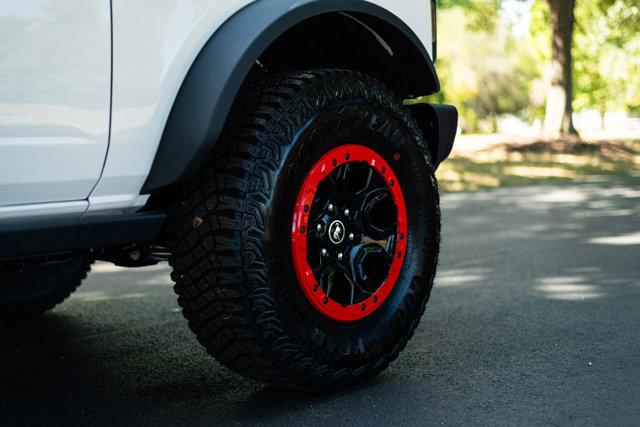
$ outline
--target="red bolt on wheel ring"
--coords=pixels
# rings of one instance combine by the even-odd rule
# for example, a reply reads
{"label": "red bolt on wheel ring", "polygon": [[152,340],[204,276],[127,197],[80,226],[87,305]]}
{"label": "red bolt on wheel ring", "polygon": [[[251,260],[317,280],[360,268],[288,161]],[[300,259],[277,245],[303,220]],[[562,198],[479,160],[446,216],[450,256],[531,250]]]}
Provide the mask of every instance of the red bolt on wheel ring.
{"label": "red bolt on wheel ring", "polygon": [[[303,294],[316,310],[331,319],[342,322],[352,322],[368,316],[381,306],[391,292],[397,280],[404,261],[408,228],[405,202],[399,181],[388,163],[372,149],[358,144],[346,144],[334,148],[321,157],[312,167],[305,178],[296,200],[291,231],[291,243],[294,269]],[[393,223],[387,227],[389,235],[384,246],[380,244],[380,239],[369,238],[369,230],[380,231],[375,225],[361,226],[364,218],[371,214],[371,208],[359,211],[354,207],[344,207],[352,200],[348,194],[337,195],[344,203],[333,205],[329,200],[325,205],[315,199],[320,185],[327,186],[326,179],[332,180],[336,173],[346,176],[349,169],[364,168],[365,164],[377,174],[368,173],[367,187],[374,180],[379,183],[377,188],[371,191],[361,206],[373,206],[381,200],[392,201],[396,211],[395,218],[385,218]],[[333,271],[326,276],[316,277],[308,259],[320,260],[314,270]],[[331,298],[338,292],[337,285],[349,287],[341,289],[342,301]],[[388,265],[388,271],[368,273],[367,269],[377,270],[381,265]],[[375,256],[386,262],[365,262],[366,256]],[[307,253],[311,247],[316,248],[323,247],[316,253]],[[323,286],[320,279],[330,277]],[[335,280],[336,275],[347,279]],[[374,200],[367,204],[368,199]],[[345,164],[350,165],[342,169]]]}

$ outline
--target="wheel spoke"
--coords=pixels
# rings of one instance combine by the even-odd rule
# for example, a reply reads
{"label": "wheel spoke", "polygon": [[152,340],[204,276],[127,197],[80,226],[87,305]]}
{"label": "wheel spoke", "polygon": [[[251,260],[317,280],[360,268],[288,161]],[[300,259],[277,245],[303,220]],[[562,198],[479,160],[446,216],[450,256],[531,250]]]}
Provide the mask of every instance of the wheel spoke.
{"label": "wheel spoke", "polygon": [[337,168],[332,175],[329,176],[329,180],[331,184],[331,195],[333,199],[348,192],[348,188],[349,182],[348,177],[350,173],[350,163],[344,163]]}
{"label": "wheel spoke", "polygon": [[355,300],[355,285],[352,281],[351,283],[349,304],[354,304]]}
{"label": "wheel spoke", "polygon": [[333,280],[335,273],[335,269],[331,264],[321,262],[317,268],[313,270],[314,275],[319,284],[321,289],[329,296],[333,286]]}
{"label": "wheel spoke", "polygon": [[338,181],[342,181],[343,183],[347,183],[347,178],[349,174],[350,170],[350,164],[348,163],[343,163],[337,170],[337,177]]}
{"label": "wheel spoke", "polygon": [[369,169],[367,175],[367,176],[364,187],[359,191],[361,192],[365,192],[369,189],[372,184],[372,179],[374,175],[374,170],[370,168]]}
{"label": "wheel spoke", "polygon": [[353,304],[355,301],[355,292],[357,284],[350,262],[336,264],[332,277],[333,281],[333,286],[332,290],[334,290],[333,297],[344,304]]}
{"label": "wheel spoke", "polygon": [[366,194],[363,198],[360,213],[361,211],[362,227],[365,235],[369,236],[375,240],[382,240],[387,238],[394,233],[396,224],[395,220],[396,216],[395,208],[391,197],[386,189],[376,189]]}
{"label": "wheel spoke", "polygon": [[380,190],[387,190],[386,185],[383,180],[379,179],[375,179],[377,173],[373,169],[369,168],[368,170],[366,179],[363,187],[357,191],[357,194],[366,194],[373,191]]}
{"label": "wheel spoke", "polygon": [[377,242],[370,242],[357,245],[352,249],[352,254],[349,260],[349,274],[351,281],[355,286],[359,294],[367,297],[373,294],[377,288],[384,279],[394,257],[388,252],[386,247]]}

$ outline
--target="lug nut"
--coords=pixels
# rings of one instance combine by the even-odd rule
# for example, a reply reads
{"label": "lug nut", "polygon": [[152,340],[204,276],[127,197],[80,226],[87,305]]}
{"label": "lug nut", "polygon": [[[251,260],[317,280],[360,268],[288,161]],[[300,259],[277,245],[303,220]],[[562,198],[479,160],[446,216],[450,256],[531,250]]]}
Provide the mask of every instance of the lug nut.
{"label": "lug nut", "polygon": [[321,254],[324,256],[328,255],[327,254],[327,250],[324,248],[321,249]]}
{"label": "lug nut", "polygon": [[334,205],[330,203],[329,203],[328,207],[328,211],[331,211],[329,212],[333,211],[334,207]]}
{"label": "lug nut", "polygon": [[353,233],[349,233],[348,237],[350,241],[351,240],[354,240],[354,236],[355,237]]}
{"label": "lug nut", "polygon": [[350,212],[349,209],[345,209],[344,211],[344,215],[347,216],[348,216]]}
{"label": "lug nut", "polygon": [[338,253],[337,258],[339,261],[343,259],[343,255],[342,253]]}

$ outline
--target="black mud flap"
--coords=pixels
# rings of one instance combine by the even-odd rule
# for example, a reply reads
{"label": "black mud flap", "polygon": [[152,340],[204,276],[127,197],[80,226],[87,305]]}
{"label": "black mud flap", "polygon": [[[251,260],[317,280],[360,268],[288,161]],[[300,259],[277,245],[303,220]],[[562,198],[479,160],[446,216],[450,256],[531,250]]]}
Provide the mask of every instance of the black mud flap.
{"label": "black mud flap", "polygon": [[434,162],[434,166],[436,170],[440,163],[448,157],[452,149],[457,130],[458,118],[458,111],[454,106],[442,104],[416,104],[409,107],[420,128],[429,144],[429,148]]}

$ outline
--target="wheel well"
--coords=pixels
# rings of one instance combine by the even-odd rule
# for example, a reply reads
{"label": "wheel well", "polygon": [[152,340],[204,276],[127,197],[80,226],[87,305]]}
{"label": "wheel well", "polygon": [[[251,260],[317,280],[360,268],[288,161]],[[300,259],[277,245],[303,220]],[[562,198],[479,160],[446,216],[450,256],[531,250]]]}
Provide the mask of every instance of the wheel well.
{"label": "wheel well", "polygon": [[269,72],[281,72],[317,68],[339,68],[366,73],[382,81],[400,96],[406,98],[439,91],[439,83],[435,74],[430,75],[424,71],[429,66],[415,44],[398,28],[378,18],[362,13],[331,12],[309,18],[293,26],[273,41],[260,57],[257,64]]}

